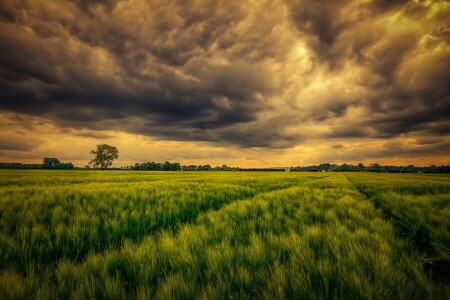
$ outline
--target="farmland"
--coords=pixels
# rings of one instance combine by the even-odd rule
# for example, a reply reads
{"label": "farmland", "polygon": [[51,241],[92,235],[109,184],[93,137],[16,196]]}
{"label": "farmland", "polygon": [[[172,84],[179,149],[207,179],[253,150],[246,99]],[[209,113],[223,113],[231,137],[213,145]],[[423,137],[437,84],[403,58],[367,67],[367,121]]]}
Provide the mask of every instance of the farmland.
{"label": "farmland", "polygon": [[450,242],[450,176],[429,174],[320,173],[243,172],[46,171],[0,171],[0,299],[284,299],[445,299],[450,292],[449,280]]}

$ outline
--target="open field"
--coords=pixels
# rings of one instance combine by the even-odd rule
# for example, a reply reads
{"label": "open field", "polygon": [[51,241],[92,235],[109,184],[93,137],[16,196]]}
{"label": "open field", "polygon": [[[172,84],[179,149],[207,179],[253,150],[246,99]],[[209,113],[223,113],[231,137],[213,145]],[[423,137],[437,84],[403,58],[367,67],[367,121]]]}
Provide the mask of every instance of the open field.
{"label": "open field", "polygon": [[0,299],[7,299],[223,299],[445,299],[450,293],[449,277],[450,245],[450,176],[419,174],[339,173],[214,172],[40,171],[5,171],[0,171]]}

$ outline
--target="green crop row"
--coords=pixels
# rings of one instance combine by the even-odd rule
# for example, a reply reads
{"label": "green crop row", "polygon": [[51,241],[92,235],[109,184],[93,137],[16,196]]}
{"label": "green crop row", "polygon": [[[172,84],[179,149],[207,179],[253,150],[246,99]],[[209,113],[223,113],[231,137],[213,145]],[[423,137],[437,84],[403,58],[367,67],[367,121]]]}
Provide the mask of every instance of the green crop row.
{"label": "green crop row", "polygon": [[447,277],[441,279],[450,280],[450,187],[449,177],[444,175],[418,175],[400,176],[396,174],[348,174],[349,178],[372,200],[386,212],[387,216],[392,218],[399,226],[402,234],[413,240],[422,252],[423,258],[431,269],[438,273],[443,273],[435,275]]}

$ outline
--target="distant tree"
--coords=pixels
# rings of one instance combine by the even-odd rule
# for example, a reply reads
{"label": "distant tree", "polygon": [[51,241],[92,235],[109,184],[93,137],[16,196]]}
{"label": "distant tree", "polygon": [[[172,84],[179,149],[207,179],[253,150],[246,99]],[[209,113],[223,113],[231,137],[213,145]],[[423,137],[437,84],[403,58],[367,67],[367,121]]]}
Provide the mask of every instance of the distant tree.
{"label": "distant tree", "polygon": [[197,170],[197,166],[195,165],[189,165],[185,166],[182,166],[183,170],[186,171],[195,171]]}
{"label": "distant tree", "polygon": [[384,168],[383,170],[383,167],[376,163],[375,163],[371,165],[372,169],[372,171],[377,172],[383,172]]}
{"label": "distant tree", "polygon": [[328,171],[330,168],[332,166],[328,163],[323,163],[319,165],[318,168],[321,172],[323,170]]}
{"label": "distant tree", "polygon": [[170,171],[171,169],[171,163],[167,161],[163,164],[163,170],[166,171]]}
{"label": "distant tree", "polygon": [[68,163],[61,163],[60,168],[61,169],[66,169],[66,170],[70,169],[74,169],[74,165],[70,162]]}
{"label": "distant tree", "polygon": [[202,168],[203,171],[211,171],[212,169],[212,168],[208,163],[207,165],[203,165]]}
{"label": "distant tree", "polygon": [[409,165],[406,167],[402,168],[401,172],[404,173],[413,173],[417,172],[415,166],[413,165]]}
{"label": "distant tree", "polygon": [[97,146],[96,150],[93,150],[89,153],[95,157],[89,162],[95,167],[103,170],[109,166],[112,165],[113,160],[118,158],[119,156],[119,152],[117,148],[116,147],[105,144],[100,144],[102,145],[97,145]]}
{"label": "distant tree", "polygon": [[60,169],[61,167],[61,162],[56,158],[49,158],[47,157],[43,159],[43,166],[42,164],[43,169]]}
{"label": "distant tree", "polygon": [[362,163],[358,163],[358,167],[360,170],[364,170],[365,167],[364,166]]}
{"label": "distant tree", "polygon": [[14,163],[0,163],[0,169],[43,169],[43,165],[41,164],[28,164],[16,163],[12,162]]}

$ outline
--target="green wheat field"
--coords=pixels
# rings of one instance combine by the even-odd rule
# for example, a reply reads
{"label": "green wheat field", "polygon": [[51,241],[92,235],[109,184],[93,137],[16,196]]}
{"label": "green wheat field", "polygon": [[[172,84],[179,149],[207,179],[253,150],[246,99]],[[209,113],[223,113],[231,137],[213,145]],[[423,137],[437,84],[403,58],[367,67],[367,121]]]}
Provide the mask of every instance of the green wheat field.
{"label": "green wheat field", "polygon": [[0,174],[0,299],[446,299],[450,293],[450,176],[433,174],[332,173],[230,172],[50,171],[22,171],[2,170]]}

